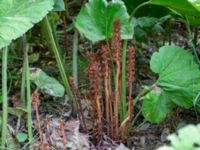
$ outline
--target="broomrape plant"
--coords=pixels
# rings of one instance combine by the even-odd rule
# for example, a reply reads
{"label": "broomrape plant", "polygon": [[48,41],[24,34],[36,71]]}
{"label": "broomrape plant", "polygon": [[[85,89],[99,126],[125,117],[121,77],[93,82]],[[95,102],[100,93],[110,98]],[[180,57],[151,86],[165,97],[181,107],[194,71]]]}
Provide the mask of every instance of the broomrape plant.
{"label": "broomrape plant", "polygon": [[[126,66],[128,70],[134,70],[134,55],[130,54],[135,52],[135,48],[128,48],[128,57],[126,57],[127,49],[127,39],[132,38],[133,32],[133,28],[131,25],[131,19],[140,8],[150,4],[163,6],[174,10],[184,15],[192,16],[191,15],[199,16],[199,1],[181,1],[181,6],[177,5],[179,2],[171,1],[153,0],[144,2],[133,10],[130,16],[128,14],[124,4],[119,0],[113,0],[112,2],[108,2],[105,0],[90,0],[81,10],[76,21],[76,26],[81,34],[93,42],[98,42],[104,40],[108,48],[111,55],[107,56],[112,63],[111,64],[114,74],[113,78],[115,81],[115,98],[113,106],[114,110],[108,108],[109,98],[106,98],[105,106],[107,124],[112,124],[115,129],[113,134],[114,137],[118,138],[118,110],[121,126],[122,128],[127,120],[127,116],[131,118],[129,114],[134,113],[131,110],[133,106],[131,103],[135,103],[131,97],[132,86],[134,74],[126,72]],[[196,63],[192,54],[177,46],[165,46],[160,48],[159,52],[154,53],[150,62],[150,66],[152,71],[159,74],[159,78],[154,85],[150,86],[150,90],[143,98],[142,112],[146,120],[156,123],[163,121],[166,117],[168,113],[172,111],[172,109],[178,106],[186,108],[192,107],[197,94],[200,92],[200,73],[198,64]],[[105,48],[101,49],[89,57],[95,57],[92,59],[90,58],[92,64],[97,58],[103,52]],[[126,98],[126,77],[127,75],[129,86],[129,97],[127,102]],[[90,74],[99,74],[99,68],[102,64],[99,62],[101,64],[96,64],[95,70]],[[122,39],[125,39],[123,46],[123,52],[121,46],[121,41],[116,34],[120,32]],[[108,97],[108,90],[107,83],[109,83],[105,77],[105,96]],[[99,84],[91,82],[90,87],[95,85],[99,87],[98,90],[103,90],[99,80]],[[132,66],[126,65],[126,59],[130,62],[130,57],[133,59]],[[99,132],[102,130],[102,119],[99,119]],[[128,1],[124,1],[128,6],[132,5],[133,1]],[[107,129],[107,135],[112,135],[111,129]],[[101,61],[106,61],[108,64],[108,59],[102,56]],[[112,39],[118,39],[113,43],[116,43],[112,47]],[[98,112],[105,109],[99,107],[97,108]],[[116,23],[117,19],[120,26],[120,30]],[[98,78],[89,76],[90,80]],[[127,103],[129,100],[129,110],[127,110]],[[119,78],[119,74],[123,75]],[[110,76],[108,80],[112,80]],[[121,80],[123,83],[119,84]],[[121,89],[122,92],[117,91]],[[92,91],[95,88],[91,88]],[[93,98],[94,101],[97,98]],[[103,117],[99,115],[99,118]]]}

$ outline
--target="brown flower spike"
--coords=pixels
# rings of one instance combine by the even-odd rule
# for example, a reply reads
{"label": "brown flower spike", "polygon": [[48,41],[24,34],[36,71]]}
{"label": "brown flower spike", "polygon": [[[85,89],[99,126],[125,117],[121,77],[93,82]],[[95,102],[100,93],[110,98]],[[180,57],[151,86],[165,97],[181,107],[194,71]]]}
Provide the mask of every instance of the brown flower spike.
{"label": "brown flower spike", "polygon": [[101,73],[100,66],[99,62],[95,61],[97,60],[94,53],[91,53],[89,57],[89,66],[87,71],[89,78],[89,82],[91,94],[91,97],[94,99],[91,101],[95,101],[95,105],[97,110],[98,120],[98,141],[100,142],[102,139],[102,118],[101,101],[100,103],[101,95],[102,91],[100,90],[102,89],[101,84],[102,80],[101,79]]}
{"label": "brown flower spike", "polygon": [[115,118],[114,116],[115,122],[115,127],[114,136],[117,141],[119,133],[119,129],[118,110],[119,97],[120,85],[120,80],[121,64],[122,49],[121,44],[122,46],[121,42],[120,27],[120,22],[117,18],[117,20],[115,20],[114,25],[114,34],[112,40],[112,46],[114,54],[113,55],[116,66],[116,74],[115,87],[116,85],[115,90],[115,97],[114,108],[114,112]]}

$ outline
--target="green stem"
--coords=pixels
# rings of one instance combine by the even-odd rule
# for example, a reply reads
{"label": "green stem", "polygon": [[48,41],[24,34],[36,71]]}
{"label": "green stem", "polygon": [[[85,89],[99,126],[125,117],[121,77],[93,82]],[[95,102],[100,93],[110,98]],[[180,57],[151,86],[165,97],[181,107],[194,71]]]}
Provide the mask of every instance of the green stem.
{"label": "green stem", "polygon": [[[26,63],[25,58],[24,56],[22,71],[22,76],[21,91],[20,97],[21,101],[21,105],[24,109],[25,107],[25,90],[26,86],[25,88],[26,80]],[[23,47],[23,51],[25,57],[26,47],[26,35],[23,35],[22,39]]]}
{"label": "green stem", "polygon": [[2,60],[2,96],[3,108],[2,123],[2,137],[1,135],[2,141],[2,149],[6,148],[5,147],[7,135],[7,126],[8,110],[8,104],[7,89],[7,61],[8,49],[7,47],[2,50],[3,51]]}
{"label": "green stem", "polygon": [[[123,44],[122,60],[122,84],[121,82],[122,88],[122,92],[121,101],[122,106],[118,108],[121,108],[120,113],[120,122],[122,122],[125,118],[126,113],[127,115],[127,109],[126,94],[126,57],[127,45],[128,41],[126,39]],[[146,1],[148,2],[145,2],[136,7],[133,11],[130,16],[129,22],[131,22],[131,20],[135,15],[135,14],[141,7],[151,4],[151,1]]]}
{"label": "green stem", "polygon": [[140,98],[149,93],[152,89],[152,87],[149,88],[149,87],[145,88],[137,95],[137,96],[134,101],[134,107],[140,99]]}
{"label": "green stem", "polygon": [[122,84],[121,82],[122,86],[122,94],[121,98],[122,104],[120,114],[120,122],[122,122],[125,118],[126,113],[127,115],[127,109],[126,94],[126,63],[127,47],[128,42],[126,39],[123,44],[122,59]]}
{"label": "green stem", "polygon": [[65,6],[66,18],[69,18],[69,11],[68,0],[65,0]]}
{"label": "green stem", "polygon": [[197,27],[195,27],[194,34],[194,38],[193,42],[195,47],[197,47],[198,34],[198,32],[199,28]]}
{"label": "green stem", "polygon": [[168,22],[168,35],[169,45],[171,45],[171,44],[172,38],[171,40],[172,36],[171,25],[171,19],[169,19]]}
{"label": "green stem", "polygon": [[78,31],[76,30],[74,30],[74,34],[73,45],[73,79],[76,86],[77,88],[78,86]]}
{"label": "green stem", "polygon": [[157,38],[156,40],[157,35],[156,37],[155,33],[150,34],[152,35],[154,46],[155,44],[156,48],[159,48],[159,44]]}
{"label": "green stem", "polygon": [[51,17],[52,18],[47,20],[49,20],[50,27],[51,26],[53,37],[56,44],[58,50],[60,54],[64,53],[62,52],[60,47],[59,44],[57,35],[56,30],[56,24],[53,18],[54,18],[52,13],[50,13]]}
{"label": "green stem", "polygon": [[[142,97],[147,94],[152,90],[152,87],[148,88],[144,88],[138,95],[135,99],[134,102],[134,107],[137,103],[141,98]],[[136,115],[131,124],[133,127],[135,123],[138,118],[142,112],[142,109],[140,109],[140,110]]]}
{"label": "green stem", "polygon": [[68,95],[70,99],[70,101],[73,107],[73,114],[76,114],[77,109],[76,108],[76,103],[74,101],[74,97],[72,93],[71,88],[68,81],[67,76],[65,72],[65,69],[60,55],[59,52],[58,48],[57,48],[55,40],[53,36],[51,27],[49,21],[47,17],[45,17],[45,20],[44,18],[43,22],[45,26],[47,31],[46,35],[46,39],[48,43],[48,45],[52,50],[55,56],[58,66],[62,80],[63,80],[64,86]]}
{"label": "green stem", "polygon": [[141,108],[134,118],[131,124],[131,126],[134,126],[136,121],[137,121],[138,117],[141,115],[142,111],[142,110]]}
{"label": "green stem", "polygon": [[28,56],[28,46],[27,44],[26,49],[24,53],[25,66],[26,72],[26,88],[27,104],[27,108],[28,124],[28,135],[29,143],[32,143],[33,142],[33,138],[32,123],[32,101],[31,94],[30,79],[29,65]]}
{"label": "green stem", "polygon": [[171,45],[172,41],[172,32],[171,25],[172,27],[171,19],[169,19],[169,24],[168,29],[169,27],[168,32],[169,36],[168,34],[169,41],[169,45]]}
{"label": "green stem", "polygon": [[[193,36],[192,32],[190,28],[190,23],[188,17],[186,17],[186,25],[188,33],[189,39],[192,39],[193,40]],[[200,64],[200,62],[196,49],[194,42],[195,41],[192,41],[191,44],[193,52],[195,56],[195,58],[198,64]]]}

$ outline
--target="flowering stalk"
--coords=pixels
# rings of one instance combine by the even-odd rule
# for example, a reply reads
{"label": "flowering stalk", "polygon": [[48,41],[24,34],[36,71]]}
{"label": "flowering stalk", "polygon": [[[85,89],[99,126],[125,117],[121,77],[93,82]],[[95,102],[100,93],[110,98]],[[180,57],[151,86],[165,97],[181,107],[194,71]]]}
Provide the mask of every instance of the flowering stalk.
{"label": "flowering stalk", "polygon": [[115,128],[114,135],[117,140],[118,138],[119,130],[119,126],[118,111],[119,95],[119,87],[120,87],[119,83],[120,79],[121,63],[121,44],[120,27],[120,21],[118,20],[117,19],[114,23],[114,35],[112,41],[113,46],[114,50],[114,59],[116,66],[116,71],[115,88],[115,95],[114,110]]}
{"label": "flowering stalk", "polygon": [[95,100],[96,110],[97,108],[98,122],[98,142],[100,143],[102,139],[102,112],[100,99],[101,97],[101,75],[99,62],[95,61],[97,60],[94,53],[91,53],[89,57],[89,66],[87,71],[88,73],[89,79],[90,91],[92,100]]}
{"label": "flowering stalk", "polygon": [[132,95],[132,87],[133,83],[135,80],[135,48],[133,47],[129,47],[128,49],[127,64],[127,77],[129,88],[129,95],[128,99],[129,103],[128,107],[129,111],[128,109],[128,114],[130,117],[131,119],[133,115],[133,110],[134,106],[133,108]]}
{"label": "flowering stalk", "polygon": [[108,61],[109,55],[109,46],[107,45],[102,45],[102,50],[101,48],[102,53],[102,57],[103,69],[102,71],[104,76],[104,82],[105,90],[106,112],[106,121],[107,127],[106,125],[107,133],[108,137],[110,137],[110,123],[111,125],[110,118],[110,108],[109,110],[110,104],[110,97],[111,91],[109,90],[111,90],[109,86],[110,86],[110,77],[111,71],[109,65],[109,59]]}

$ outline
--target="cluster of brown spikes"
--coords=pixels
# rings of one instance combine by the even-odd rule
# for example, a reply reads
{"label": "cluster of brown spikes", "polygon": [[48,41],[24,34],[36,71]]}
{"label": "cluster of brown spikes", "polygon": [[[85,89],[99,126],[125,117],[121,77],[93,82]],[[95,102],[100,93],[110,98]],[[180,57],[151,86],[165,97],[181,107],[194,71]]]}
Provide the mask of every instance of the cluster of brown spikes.
{"label": "cluster of brown spikes", "polygon": [[118,139],[119,131],[119,120],[118,113],[119,115],[118,108],[119,102],[120,86],[120,78],[121,66],[122,50],[121,41],[120,28],[120,24],[119,20],[116,20],[114,23],[114,34],[112,40],[112,46],[114,54],[113,53],[115,63],[116,65],[116,69],[115,90],[115,94],[114,111],[115,128],[114,137],[116,139]]}
{"label": "cluster of brown spikes", "polygon": [[[120,21],[116,20],[114,23],[114,27],[113,36],[111,39],[109,44],[101,42],[100,44],[100,49],[95,53],[89,53],[89,64],[87,72],[88,73],[90,89],[90,98],[92,106],[93,116],[95,120],[95,115],[99,116],[97,120],[98,127],[97,125],[98,131],[98,141],[100,142],[102,138],[102,133],[106,127],[107,136],[116,140],[119,140],[119,135],[120,129],[121,129],[122,133],[125,126],[126,127],[132,116],[133,111],[132,88],[133,81],[135,80],[135,50],[133,47],[129,47],[127,53],[127,79],[129,87],[128,106],[128,117],[122,122],[121,127],[119,130],[119,116],[118,107],[120,99],[121,91],[121,72],[122,52],[122,48],[120,32]],[[111,83],[114,79],[115,85],[114,89],[111,87]],[[114,71],[115,77],[112,77],[112,71]],[[106,122],[102,122],[104,117],[105,117]]]}
{"label": "cluster of brown spikes", "polygon": [[114,24],[113,38],[111,40],[111,47],[113,50],[113,54],[114,60],[117,64],[117,62],[121,62],[122,52],[121,36],[120,31],[120,21],[118,20],[117,19],[114,23]]}
{"label": "cluster of brown spikes", "polygon": [[92,103],[93,109],[93,117],[96,117],[96,113],[97,111],[98,121],[97,119],[98,125],[98,141],[100,141],[102,140],[102,136],[100,136],[102,133],[102,115],[101,100],[102,87],[101,86],[102,79],[101,78],[102,75],[100,70],[100,66],[97,60],[97,55],[96,55],[93,53],[91,53],[89,57],[89,66],[87,70],[87,71],[89,78],[89,83],[90,87],[91,97],[93,99]]}
{"label": "cluster of brown spikes", "polygon": [[135,80],[135,66],[136,62],[135,61],[136,57],[135,48],[133,47],[128,47],[127,58],[127,71],[126,69],[127,73],[127,79],[129,88],[128,103],[129,108],[128,112],[128,116],[129,116],[131,120],[133,112],[132,108],[133,109],[134,108],[132,102],[133,102],[132,97],[132,87],[133,83]]}

